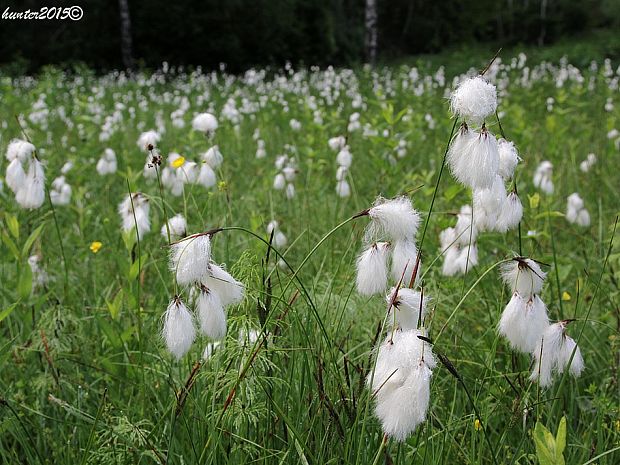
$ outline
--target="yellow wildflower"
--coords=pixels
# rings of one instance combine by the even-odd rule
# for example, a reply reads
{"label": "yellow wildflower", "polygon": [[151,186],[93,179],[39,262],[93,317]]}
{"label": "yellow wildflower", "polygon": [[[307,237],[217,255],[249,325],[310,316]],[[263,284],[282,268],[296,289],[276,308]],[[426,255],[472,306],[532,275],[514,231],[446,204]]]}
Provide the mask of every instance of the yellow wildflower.
{"label": "yellow wildflower", "polygon": [[174,160],[171,164],[172,167],[175,168],[179,168],[184,165],[185,161],[185,158],[182,156],[180,156]]}
{"label": "yellow wildflower", "polygon": [[98,241],[93,241],[95,242],[92,242],[89,248],[90,248],[91,252],[93,252],[95,255],[100,250],[103,244],[102,243]]}

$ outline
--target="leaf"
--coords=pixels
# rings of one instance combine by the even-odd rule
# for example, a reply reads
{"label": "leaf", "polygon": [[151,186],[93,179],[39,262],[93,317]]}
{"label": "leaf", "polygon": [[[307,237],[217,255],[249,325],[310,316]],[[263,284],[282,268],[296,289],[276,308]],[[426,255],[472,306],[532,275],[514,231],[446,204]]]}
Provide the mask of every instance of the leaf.
{"label": "leaf", "polygon": [[536,450],[536,454],[540,465],[565,465],[563,451],[565,447],[566,431],[566,419],[563,417],[560,422],[556,439],[552,434],[545,426],[538,422],[536,423],[533,434]]}
{"label": "leaf", "polygon": [[555,456],[555,440],[545,426],[538,422],[535,425],[533,436],[536,450],[536,454],[540,465],[555,465],[554,454]]}
{"label": "leaf", "polygon": [[[562,218],[566,216],[565,213],[558,211],[546,211],[538,214],[534,216],[534,219],[539,220],[537,219],[547,218],[545,217],[552,218],[557,217],[557,218],[561,217]],[[534,194],[537,195],[539,194]]]}
{"label": "leaf", "polygon": [[13,255],[15,259],[15,260],[19,260],[20,256],[19,251],[15,243],[6,232],[3,231],[1,234],[2,235],[2,239],[5,244],[9,249]]}
{"label": "leaf", "polygon": [[394,108],[393,110],[393,105],[389,102],[382,110],[382,115],[386,122],[390,125],[392,125],[394,121],[393,114]]}
{"label": "leaf", "polygon": [[33,244],[39,236],[41,233],[45,225],[45,223],[43,223],[33,231],[28,238],[24,244],[23,248],[22,249],[22,257],[25,258],[27,257]]}
{"label": "leaf", "polygon": [[128,278],[131,282],[132,281],[136,279],[140,270],[140,261],[136,259],[131,265],[128,272]]}
{"label": "leaf", "polygon": [[529,203],[531,209],[535,209],[538,208],[540,201],[540,197],[539,193],[536,193],[532,195],[528,195]]}
{"label": "leaf", "polygon": [[111,315],[112,319],[116,320],[119,315],[123,300],[123,291],[121,288],[119,291],[111,302],[106,300],[106,304]]}
{"label": "leaf", "polygon": [[2,321],[10,315],[16,307],[17,306],[17,302],[15,302],[5,309],[0,312],[0,322]]}
{"label": "leaf", "polygon": [[556,447],[557,453],[562,459],[562,464],[564,462],[562,455],[565,448],[566,442],[566,418],[567,417],[563,416],[558,427],[556,438]]}
{"label": "leaf", "polygon": [[5,212],[5,222],[11,234],[15,239],[19,239],[19,222],[16,216],[12,215],[8,212]]}
{"label": "leaf", "polygon": [[25,300],[29,298],[32,290],[32,280],[33,278],[31,269],[29,265],[21,267],[21,270],[18,283],[18,293],[19,297]]}

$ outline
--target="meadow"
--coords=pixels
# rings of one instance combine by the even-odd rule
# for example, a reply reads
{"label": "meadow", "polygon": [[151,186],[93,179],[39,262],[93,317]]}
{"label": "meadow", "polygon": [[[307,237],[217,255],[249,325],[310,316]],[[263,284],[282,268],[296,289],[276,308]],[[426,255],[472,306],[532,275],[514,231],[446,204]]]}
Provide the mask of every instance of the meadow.
{"label": "meadow", "polygon": [[[619,64],[597,55],[575,67],[568,58],[537,62],[524,54],[502,53],[487,67],[492,56],[444,66],[437,59],[370,69],[255,69],[241,75],[164,67],[155,72],[95,74],[85,68],[66,73],[50,67],[35,77],[0,77],[0,151],[4,154],[13,138],[30,139],[45,167],[47,194],[40,209],[22,209],[5,183],[1,191],[0,346],[0,463],[97,464],[379,464],[616,464],[620,462],[619,364],[620,360],[620,254],[618,246],[620,127]],[[374,397],[365,382],[373,368],[386,317],[385,297],[360,295],[356,289],[356,258],[362,250],[367,217],[351,218],[372,206],[377,197],[408,196],[423,219],[417,236],[424,293],[432,298],[425,325],[434,350],[444,356],[433,373],[427,418],[405,442],[387,438],[373,413]],[[524,209],[519,227],[505,233],[483,232],[477,238],[478,263],[465,272],[445,277],[439,232],[454,225],[461,206],[472,204],[472,192],[455,180],[443,161],[457,123],[450,111],[449,96],[459,80],[482,70],[498,90],[498,113],[487,119],[488,130],[515,143],[521,158],[513,178]],[[169,353],[162,338],[162,314],[179,289],[169,268],[166,219],[183,214],[189,235],[221,228],[211,239],[212,257],[246,287],[244,300],[227,308],[227,336],[217,344],[201,334],[179,361]],[[579,345],[586,366],[580,377],[558,376],[547,389],[530,380],[531,357],[513,351],[496,329],[511,292],[500,280],[499,265],[517,254],[537,259],[548,274],[541,294],[552,321],[574,319],[566,329]],[[137,139],[151,129],[160,135],[155,147],[168,170],[195,161],[216,143],[223,157],[213,187],[186,182],[177,193],[142,172],[150,154]],[[142,192],[150,204],[150,233],[123,232],[117,206],[132,192]],[[588,227],[568,222],[566,217],[567,197],[577,191],[592,218]],[[344,136],[352,157],[351,167],[338,175],[349,191],[337,179],[337,152],[329,148],[329,138]],[[553,193],[545,193],[533,183],[534,172],[545,159],[552,163]],[[563,417],[566,423],[563,455],[559,433],[553,459],[541,450],[545,427],[555,437]],[[192,118],[203,111],[215,115],[219,127],[209,136],[192,128]],[[96,165],[107,149],[115,151],[117,172],[100,176]],[[70,202],[51,202],[53,190],[71,185]],[[581,166],[591,152],[597,157],[585,171]],[[272,238],[268,224],[279,222]],[[64,173],[65,182],[51,183]]]}

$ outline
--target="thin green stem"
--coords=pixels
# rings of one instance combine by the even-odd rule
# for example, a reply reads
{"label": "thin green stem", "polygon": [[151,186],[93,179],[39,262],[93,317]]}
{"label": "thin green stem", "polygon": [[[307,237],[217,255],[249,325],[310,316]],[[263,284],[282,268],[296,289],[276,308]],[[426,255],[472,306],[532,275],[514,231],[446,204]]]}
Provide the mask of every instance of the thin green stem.
{"label": "thin green stem", "polygon": [[431,202],[424,226],[421,238],[419,244],[419,249],[421,250],[423,245],[427,230],[433,210],[434,205],[435,201],[446,162],[447,156],[452,139],[458,123],[458,118],[455,118],[447,144],[445,149],[436,183]]}

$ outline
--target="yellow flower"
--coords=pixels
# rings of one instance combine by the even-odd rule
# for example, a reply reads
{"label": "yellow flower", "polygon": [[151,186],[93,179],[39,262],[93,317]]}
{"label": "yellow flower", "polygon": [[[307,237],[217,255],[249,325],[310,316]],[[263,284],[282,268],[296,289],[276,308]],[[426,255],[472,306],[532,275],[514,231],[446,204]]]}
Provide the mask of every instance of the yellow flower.
{"label": "yellow flower", "polygon": [[539,206],[540,200],[540,195],[537,193],[533,194],[535,195],[530,196],[528,195],[530,207],[531,209],[535,209]]}
{"label": "yellow flower", "polygon": [[477,431],[479,431],[482,427],[481,423],[479,419],[476,419],[474,422],[474,429]]}
{"label": "yellow flower", "polygon": [[180,156],[174,160],[171,164],[172,167],[175,168],[179,168],[184,165],[185,161],[185,158],[182,156]]}
{"label": "yellow flower", "polygon": [[102,243],[98,241],[93,241],[95,242],[92,242],[89,248],[90,248],[91,252],[93,252],[95,255],[100,250],[103,244]]}
{"label": "yellow flower", "polygon": [[570,301],[571,299],[571,294],[566,291],[565,290],[562,294],[562,300],[565,301]]}

